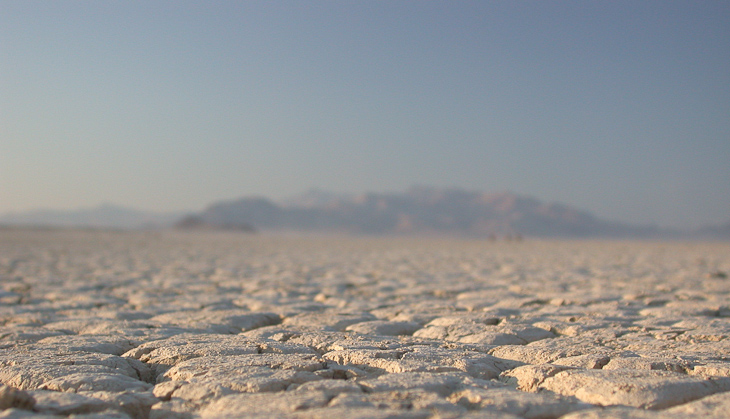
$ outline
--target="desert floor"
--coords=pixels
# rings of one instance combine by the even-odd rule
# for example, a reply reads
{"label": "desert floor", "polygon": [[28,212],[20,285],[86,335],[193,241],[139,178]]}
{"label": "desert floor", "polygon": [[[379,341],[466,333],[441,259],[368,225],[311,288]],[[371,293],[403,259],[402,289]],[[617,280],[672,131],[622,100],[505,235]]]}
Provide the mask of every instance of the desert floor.
{"label": "desert floor", "polygon": [[0,229],[0,412],[0,418],[232,418],[591,418],[728,417],[730,404],[730,243],[546,241],[500,242],[436,239],[311,237],[155,232],[36,231]]}

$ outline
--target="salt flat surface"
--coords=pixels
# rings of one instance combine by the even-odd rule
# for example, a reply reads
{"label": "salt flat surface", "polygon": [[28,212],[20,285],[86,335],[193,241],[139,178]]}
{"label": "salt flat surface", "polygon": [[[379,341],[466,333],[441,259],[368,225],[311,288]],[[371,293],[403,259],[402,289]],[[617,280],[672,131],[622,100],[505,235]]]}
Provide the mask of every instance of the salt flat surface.
{"label": "salt flat surface", "polygon": [[208,234],[4,230],[0,238],[0,418],[219,418],[242,417],[281,418],[601,418],[726,417],[730,404],[730,244],[715,243],[670,243],[525,240],[518,243],[436,239],[305,238]]}

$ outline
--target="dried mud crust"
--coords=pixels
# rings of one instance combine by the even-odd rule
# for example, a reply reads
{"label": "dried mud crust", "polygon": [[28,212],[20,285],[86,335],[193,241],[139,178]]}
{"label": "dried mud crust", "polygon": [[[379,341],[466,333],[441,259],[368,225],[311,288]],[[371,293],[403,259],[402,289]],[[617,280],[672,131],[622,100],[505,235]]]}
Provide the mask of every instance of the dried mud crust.
{"label": "dried mud crust", "polygon": [[730,405],[730,279],[720,273],[730,273],[730,244],[686,243],[531,241],[508,243],[437,239],[296,238],[218,234],[0,230],[0,418],[337,418],[664,418],[725,417]]}

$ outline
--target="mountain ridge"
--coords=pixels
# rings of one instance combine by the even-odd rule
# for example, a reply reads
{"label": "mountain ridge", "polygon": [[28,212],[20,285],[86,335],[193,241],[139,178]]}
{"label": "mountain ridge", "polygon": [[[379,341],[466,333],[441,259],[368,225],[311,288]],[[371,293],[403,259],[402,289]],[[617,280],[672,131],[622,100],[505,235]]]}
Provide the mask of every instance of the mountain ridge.
{"label": "mountain ridge", "polygon": [[186,213],[182,212],[158,212],[144,211],[108,203],[104,203],[94,207],[71,210],[40,209],[22,212],[13,212],[0,215],[0,224],[12,226],[57,227],[73,228],[77,227],[123,229],[160,228],[170,226]]}
{"label": "mountain ridge", "polygon": [[135,229],[164,229],[176,226],[183,229],[333,233],[376,235],[390,234],[403,235],[453,235],[474,237],[515,236],[587,238],[692,239],[715,240],[730,240],[730,223],[708,226],[692,231],[664,229],[651,225],[638,225],[604,220],[587,211],[564,204],[552,202],[546,203],[530,196],[507,191],[489,193],[453,188],[438,188],[426,186],[414,186],[402,192],[367,193],[359,194],[336,193],[314,189],[278,202],[262,196],[245,196],[237,199],[216,201],[201,211],[173,212],[166,213],[142,211],[111,204],[76,210],[38,210],[0,215],[0,225],[41,227]]}
{"label": "mountain ridge", "polygon": [[509,235],[523,235],[545,237],[658,237],[672,234],[653,226],[638,226],[602,220],[588,212],[558,203],[544,203],[535,198],[510,192],[484,193],[453,188],[445,189],[418,186],[401,193],[366,193],[358,195],[334,194],[313,190],[279,204],[262,197],[248,197],[214,203],[198,215],[209,224],[244,223],[261,230],[279,230],[337,232],[356,234],[453,234],[471,236]]}

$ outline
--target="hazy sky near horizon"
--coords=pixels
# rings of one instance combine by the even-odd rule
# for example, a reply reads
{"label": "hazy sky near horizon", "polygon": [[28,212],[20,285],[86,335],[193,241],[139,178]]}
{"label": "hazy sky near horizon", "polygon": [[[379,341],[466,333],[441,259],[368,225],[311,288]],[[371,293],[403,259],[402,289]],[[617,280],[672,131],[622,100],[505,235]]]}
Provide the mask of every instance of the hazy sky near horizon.
{"label": "hazy sky near horizon", "polygon": [[458,1],[72,1],[0,0],[0,213],[41,208],[80,208],[110,202],[146,210],[199,210],[214,201],[256,194],[278,199],[315,187],[338,192],[401,191],[415,184],[493,192],[506,190],[572,205],[612,220],[685,228],[730,221],[730,1]]}

